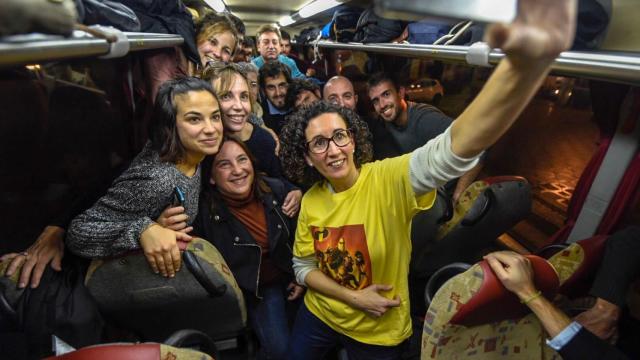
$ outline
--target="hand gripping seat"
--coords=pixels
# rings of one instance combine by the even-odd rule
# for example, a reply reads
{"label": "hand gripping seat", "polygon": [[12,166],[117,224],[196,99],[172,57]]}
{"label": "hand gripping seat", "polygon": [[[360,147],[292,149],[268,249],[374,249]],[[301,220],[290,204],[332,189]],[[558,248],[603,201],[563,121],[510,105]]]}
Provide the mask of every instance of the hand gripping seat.
{"label": "hand gripping seat", "polygon": [[[444,223],[437,222],[445,211],[438,204],[439,198],[434,206],[435,215],[429,217],[429,211],[417,215],[413,220],[412,241],[413,247],[411,272],[413,276],[428,276],[445,265],[455,262],[473,263],[478,260],[480,252],[487,247],[500,235],[530,214],[531,204],[531,193],[530,186],[525,178],[513,176],[502,176],[489,178],[472,183],[463,193]],[[432,224],[436,224],[438,230],[434,230]]]}
{"label": "hand gripping seat", "polygon": [[[505,289],[492,271],[487,262],[483,260],[464,272],[451,278],[437,292],[430,305],[426,315],[423,330],[421,359],[454,359],[458,358],[481,359],[507,358],[512,359],[560,359],[560,357],[544,343],[545,331],[534,315],[528,312],[528,308],[520,302],[516,295]],[[559,287],[558,277],[552,266],[545,260],[536,256],[528,256],[534,268],[536,287],[540,289],[546,298],[553,298]]]}
{"label": "hand gripping seat", "polygon": [[[422,350],[422,359],[447,359],[456,356],[483,359],[489,359],[505,356],[512,358],[549,359],[560,358],[558,354],[544,344],[546,333],[536,317],[509,292],[502,286],[486,262],[482,261],[463,273],[452,278],[438,290],[432,300],[426,315],[423,331]],[[536,256],[529,256],[534,267],[536,285],[549,300],[557,292],[571,297],[584,294],[589,281],[597,269],[605,246],[607,236],[595,236],[570,245],[551,256],[547,262]]]}
{"label": "hand gripping seat", "polygon": [[153,273],[144,256],[139,252],[107,260],[94,260],[88,270],[85,283],[97,302],[106,319],[112,320],[120,327],[131,330],[146,341],[161,341],[175,331],[181,329],[192,329],[200,331],[215,340],[225,339],[235,337],[243,333],[246,322],[246,310],[242,293],[226,263],[216,248],[206,240],[196,238],[188,243],[183,255],[183,266],[174,278],[165,278]]}

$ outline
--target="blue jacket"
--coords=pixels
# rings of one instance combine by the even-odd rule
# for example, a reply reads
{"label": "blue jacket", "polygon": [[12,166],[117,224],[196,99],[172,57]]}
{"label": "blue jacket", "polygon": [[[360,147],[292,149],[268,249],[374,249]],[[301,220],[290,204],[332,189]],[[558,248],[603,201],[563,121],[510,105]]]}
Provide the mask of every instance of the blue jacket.
{"label": "blue jacket", "polygon": [[[294,60],[284,55],[280,54],[277,59],[280,62],[284,64],[291,70],[291,74],[292,78],[306,78],[305,75],[301,73],[296,64]],[[260,69],[264,65],[265,61],[262,56],[258,56],[251,61]]]}

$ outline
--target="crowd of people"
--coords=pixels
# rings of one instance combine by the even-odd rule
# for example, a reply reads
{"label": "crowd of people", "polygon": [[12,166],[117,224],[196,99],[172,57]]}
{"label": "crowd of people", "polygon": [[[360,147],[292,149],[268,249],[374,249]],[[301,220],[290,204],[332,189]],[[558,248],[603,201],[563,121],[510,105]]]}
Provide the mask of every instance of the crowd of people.
{"label": "crowd of people", "polygon": [[[244,294],[250,323],[259,340],[261,358],[319,359],[337,344],[343,346],[351,359],[399,359],[412,332],[408,280],[411,249],[410,232],[413,215],[432,207],[436,189],[446,185],[454,202],[473,180],[482,168],[483,154],[513,124],[548,73],[552,60],[571,45],[576,18],[576,1],[520,1],[518,18],[511,25],[495,25],[487,30],[488,43],[506,54],[481,92],[460,116],[453,120],[434,106],[406,101],[404,87],[390,73],[371,74],[366,87],[377,119],[357,113],[358,96],[350,79],[338,74],[323,83],[314,77],[316,71],[290,52],[290,37],[271,24],[259,27],[254,41],[246,35],[240,18],[211,12],[195,20],[196,41],[200,62],[196,64],[177,56],[150,80],[155,98],[149,129],[149,143],[94,205],[77,214],[67,227],[49,225],[27,251],[4,255],[2,261],[10,261],[6,276],[19,272],[19,287],[37,287],[47,265],[59,271],[65,249],[84,258],[106,258],[141,248],[153,272],[171,278],[181,269],[180,242],[188,242],[196,235],[213,243],[223,256]],[[516,270],[526,273],[526,266],[516,267],[511,254],[489,255],[490,264],[508,288],[523,298],[530,298],[536,290],[516,283],[530,281],[525,275],[514,280]],[[175,207],[171,196],[177,186],[186,196],[184,203]],[[559,330],[548,331],[554,338],[568,323],[562,322]]]}

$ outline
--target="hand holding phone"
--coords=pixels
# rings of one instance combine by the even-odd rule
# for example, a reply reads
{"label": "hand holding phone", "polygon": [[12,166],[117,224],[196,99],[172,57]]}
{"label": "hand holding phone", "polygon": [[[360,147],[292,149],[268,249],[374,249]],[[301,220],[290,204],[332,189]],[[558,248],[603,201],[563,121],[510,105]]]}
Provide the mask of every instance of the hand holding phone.
{"label": "hand holding phone", "polygon": [[188,216],[185,212],[185,194],[177,185],[172,192],[170,204],[165,208],[156,221],[157,223],[166,228],[176,231],[187,233],[191,231],[193,227],[187,226]]}

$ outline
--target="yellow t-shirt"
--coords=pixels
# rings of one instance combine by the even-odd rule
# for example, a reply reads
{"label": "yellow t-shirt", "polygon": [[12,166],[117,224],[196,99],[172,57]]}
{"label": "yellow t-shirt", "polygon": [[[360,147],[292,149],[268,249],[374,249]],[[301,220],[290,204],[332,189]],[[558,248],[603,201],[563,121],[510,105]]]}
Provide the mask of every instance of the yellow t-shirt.
{"label": "yellow t-shirt", "polygon": [[348,190],[333,194],[325,182],[318,182],[303,196],[293,252],[296,257],[316,256],[319,269],[339,284],[354,289],[361,289],[373,284],[392,284],[394,289],[381,295],[390,298],[400,295],[401,305],[387,311],[382,317],[375,319],[342,302],[309,289],[305,296],[305,303],[309,310],[334,330],[363,343],[390,346],[399,344],[411,335],[411,328],[408,285],[408,274],[411,251],[410,230],[412,217],[419,211],[431,207],[435,199],[435,190],[416,198],[409,180],[409,154],[363,165],[356,183]]}

